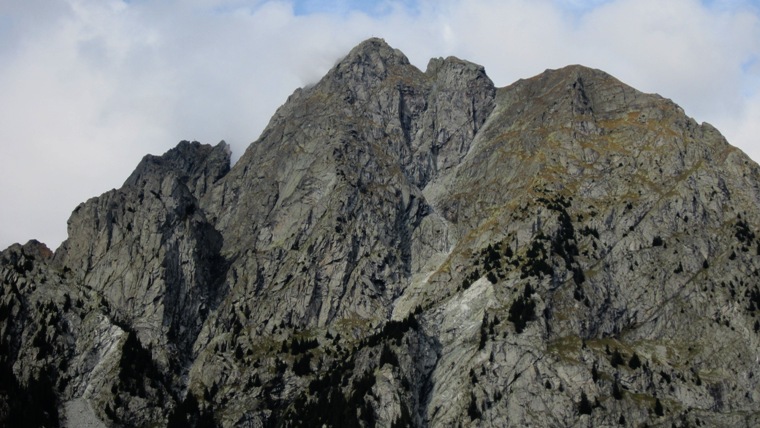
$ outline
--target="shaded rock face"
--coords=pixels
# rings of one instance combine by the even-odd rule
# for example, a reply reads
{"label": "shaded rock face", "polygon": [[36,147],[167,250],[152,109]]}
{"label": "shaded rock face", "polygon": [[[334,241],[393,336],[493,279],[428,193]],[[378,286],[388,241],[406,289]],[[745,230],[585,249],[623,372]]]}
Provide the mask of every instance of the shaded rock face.
{"label": "shaded rock face", "polygon": [[454,58],[432,59],[424,73],[379,38],[358,45],[316,85],[295,91],[232,169],[228,146],[183,142],[162,156],[147,156],[122,186],[78,206],[69,220],[69,239],[54,253],[35,240],[0,252],[0,425],[13,426],[614,426],[757,426],[760,422],[757,354],[760,350],[760,169],[709,125],[696,123],[668,99],[634,90],[601,71],[573,65],[496,89],[481,66]]}
{"label": "shaded rock face", "polygon": [[224,293],[218,279],[226,265],[220,253],[224,238],[206,218],[198,200],[212,184],[229,170],[229,152],[225,142],[213,148],[195,143],[183,142],[161,157],[146,156],[122,188],[92,199],[76,208],[69,221],[69,238],[56,253],[55,260],[75,281],[99,294],[107,305],[112,321],[132,327],[142,342],[149,347],[162,366],[166,366],[175,358],[186,361],[202,322]]}

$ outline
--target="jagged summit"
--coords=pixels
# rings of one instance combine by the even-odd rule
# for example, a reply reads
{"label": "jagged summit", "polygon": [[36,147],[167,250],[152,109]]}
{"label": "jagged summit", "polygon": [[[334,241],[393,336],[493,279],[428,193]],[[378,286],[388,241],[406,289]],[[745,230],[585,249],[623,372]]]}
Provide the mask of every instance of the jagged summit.
{"label": "jagged summit", "polygon": [[407,57],[400,50],[393,48],[386,43],[384,39],[380,38],[369,38],[359,44],[350,51],[338,64],[351,64],[355,63],[364,64],[368,64],[380,62],[390,65],[405,65],[409,64]]}
{"label": "jagged summit", "polygon": [[230,170],[230,160],[231,152],[228,144],[222,141],[216,146],[203,145],[196,141],[191,142],[182,141],[177,146],[161,156],[146,155],[138,165],[136,169],[125,182],[123,186],[144,186],[147,179],[152,176],[174,173],[199,197],[216,181],[225,175]]}
{"label": "jagged summit", "polygon": [[559,79],[574,79],[583,78],[592,80],[613,81],[622,84],[624,84],[606,72],[602,70],[580,64],[570,64],[557,69],[548,69],[534,77],[545,76],[553,76]]}
{"label": "jagged summit", "polygon": [[295,92],[275,114],[257,142],[230,168],[228,146],[183,142],[162,156],[146,156],[122,187],[78,205],[69,221],[69,237],[54,255],[38,242],[12,246],[0,254],[0,425],[223,426],[759,426],[760,383],[755,356],[760,352],[760,168],[707,124],[698,124],[667,98],[637,91],[604,72],[576,65],[548,71],[497,89],[482,66],[452,57],[431,59],[424,73],[379,38],[359,44],[315,85]]}
{"label": "jagged summit", "polygon": [[389,46],[383,39],[371,38],[361,43],[353,49],[330,70],[322,80],[322,85],[328,84],[331,90],[338,90],[352,88],[357,91],[360,87],[374,84],[385,80],[389,77],[405,75],[409,77],[420,72],[410,64],[407,57],[400,51]]}

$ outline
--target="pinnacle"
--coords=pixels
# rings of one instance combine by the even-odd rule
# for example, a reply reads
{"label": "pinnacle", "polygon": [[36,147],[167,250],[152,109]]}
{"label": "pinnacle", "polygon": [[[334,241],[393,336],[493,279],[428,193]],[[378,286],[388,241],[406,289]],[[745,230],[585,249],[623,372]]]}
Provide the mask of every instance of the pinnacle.
{"label": "pinnacle", "polygon": [[408,65],[410,60],[399,50],[392,47],[383,39],[379,38],[371,38],[362,42],[352,49],[349,54],[339,63],[343,65],[357,65],[375,67],[379,65],[385,66],[398,65]]}
{"label": "pinnacle", "polygon": [[389,49],[394,49],[384,40],[386,39],[375,37],[371,37],[359,43],[352,51],[357,50],[366,50]]}
{"label": "pinnacle", "polygon": [[601,70],[582,65],[574,64],[555,69],[547,69],[542,73],[530,79],[547,80],[557,82],[563,81],[570,82],[581,80],[585,82],[608,82],[616,84],[623,84],[609,74]]}
{"label": "pinnacle", "polygon": [[348,57],[366,54],[376,53],[382,56],[389,56],[387,57],[396,56],[406,58],[402,52],[390,46],[384,39],[375,37],[364,40],[360,43],[349,52]]}
{"label": "pinnacle", "polygon": [[466,69],[479,72],[485,74],[485,70],[483,66],[454,56],[449,56],[444,59],[440,57],[438,58],[431,58],[428,63],[425,73],[428,74],[434,74],[444,68],[449,68]]}

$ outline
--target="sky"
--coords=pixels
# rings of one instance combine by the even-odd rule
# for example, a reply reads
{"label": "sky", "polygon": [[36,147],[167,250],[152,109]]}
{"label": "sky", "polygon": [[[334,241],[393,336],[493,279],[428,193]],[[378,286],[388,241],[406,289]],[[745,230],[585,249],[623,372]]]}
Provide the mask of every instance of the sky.
{"label": "sky", "polygon": [[383,37],[390,45],[403,51],[414,65],[424,70],[429,58],[454,56],[481,64],[498,87],[573,63],[601,69],[639,90],[661,94],[681,105],[689,116],[716,126],[729,141],[756,160],[760,160],[760,0],[254,0],[0,0],[0,250],[13,243],[37,239],[54,249],[67,237],[66,221],[78,203],[120,186],[146,153],[160,155],[186,139],[214,145],[223,139],[231,145],[235,161],[250,143],[256,140],[278,106],[297,88],[314,83],[356,44],[369,37]]}

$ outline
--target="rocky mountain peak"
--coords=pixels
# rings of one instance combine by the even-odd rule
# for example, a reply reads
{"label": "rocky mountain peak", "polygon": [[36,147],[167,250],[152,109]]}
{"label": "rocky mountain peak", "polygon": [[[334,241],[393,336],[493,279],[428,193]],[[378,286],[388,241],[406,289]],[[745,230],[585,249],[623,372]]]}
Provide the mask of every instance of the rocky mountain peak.
{"label": "rocky mountain peak", "polygon": [[[21,252],[35,259],[47,260],[52,258],[54,253],[45,244],[40,242],[36,240],[30,240],[20,248]],[[17,248],[17,244],[11,247]]]}
{"label": "rocky mountain peak", "polygon": [[146,155],[138,165],[135,170],[125,182],[123,186],[143,186],[150,176],[164,176],[168,174],[176,175],[178,179],[188,186],[189,190],[199,198],[204,194],[206,190],[229,171],[231,152],[228,144],[222,140],[217,146],[203,145],[196,141],[182,141],[178,145],[161,156]]}
{"label": "rocky mountain peak", "polygon": [[336,77],[344,77],[356,74],[361,78],[377,78],[382,79],[386,77],[388,73],[398,67],[408,66],[409,62],[406,56],[400,51],[389,46],[383,39],[377,38],[371,38],[361,43],[351,50],[348,55],[338,62],[333,71]]}
{"label": "rocky mountain peak", "polygon": [[146,156],[122,186],[77,206],[69,221],[69,237],[54,255],[38,242],[12,246],[0,254],[0,425],[77,426],[521,426],[760,426],[760,378],[755,357],[760,351],[760,168],[710,126],[696,123],[669,99],[633,89],[604,72],[576,65],[548,71],[497,90],[481,66],[454,57],[432,59],[423,73],[381,39],[371,39],[357,46],[317,84],[294,92],[232,168],[225,142],[214,147],[185,141],[161,156]]}
{"label": "rocky mountain peak", "polygon": [[484,78],[488,78],[485,72],[485,68],[483,66],[452,56],[445,58],[432,58],[430,59],[426,68],[425,73],[431,75],[436,75],[442,72],[479,75]]}

